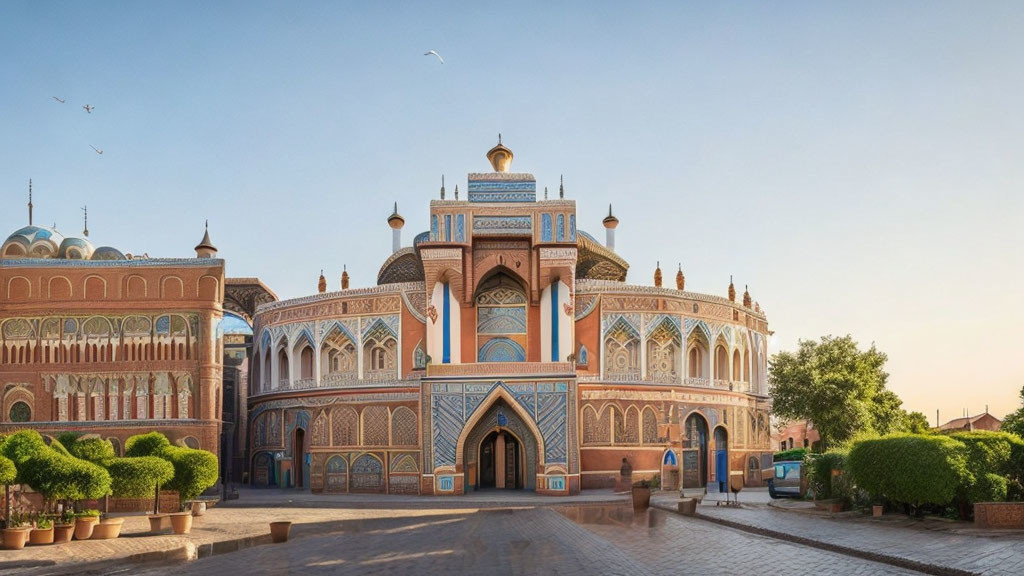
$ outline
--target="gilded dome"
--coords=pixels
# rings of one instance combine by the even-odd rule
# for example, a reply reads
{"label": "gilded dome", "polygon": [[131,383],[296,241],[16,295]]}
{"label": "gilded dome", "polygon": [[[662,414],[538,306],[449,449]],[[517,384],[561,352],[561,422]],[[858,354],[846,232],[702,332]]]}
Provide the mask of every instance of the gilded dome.
{"label": "gilded dome", "polygon": [[34,226],[30,225],[20,229],[11,234],[0,248],[0,257],[7,258],[45,258],[54,257],[65,238],[53,228]]}
{"label": "gilded dome", "polygon": [[60,244],[56,257],[62,259],[85,260],[89,260],[92,256],[95,250],[91,242],[84,238],[67,237]]}

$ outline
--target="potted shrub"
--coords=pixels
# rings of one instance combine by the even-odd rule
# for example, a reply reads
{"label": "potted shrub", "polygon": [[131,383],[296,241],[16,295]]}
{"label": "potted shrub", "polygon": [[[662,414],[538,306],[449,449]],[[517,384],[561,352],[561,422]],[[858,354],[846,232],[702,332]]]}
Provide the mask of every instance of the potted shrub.
{"label": "potted shrub", "polygon": [[884,506],[880,504],[872,505],[872,513],[873,517],[881,517],[884,512]]}
{"label": "potted shrub", "polygon": [[111,492],[115,497],[136,498],[142,498],[154,494],[154,513],[149,517],[151,532],[159,532],[171,527],[168,515],[159,513],[159,494],[160,486],[170,481],[174,474],[174,469],[170,462],[155,456],[116,458],[108,463],[107,469],[111,476]]}
{"label": "potted shrub", "polygon": [[156,456],[170,462],[173,467],[173,476],[164,488],[178,492],[180,504],[194,499],[216,483],[218,476],[218,464],[216,456],[208,451],[176,446],[172,446],[165,436],[157,432],[130,437],[126,442],[126,457]]}
{"label": "potted shrub", "polygon": [[75,523],[75,517],[70,508],[66,508],[58,518],[54,526],[54,543],[65,543],[70,541],[74,533]]}
{"label": "potted shrub", "polygon": [[3,531],[3,548],[10,550],[18,550],[23,549],[30,535],[31,527],[26,521],[25,517],[19,513],[15,512],[8,515],[7,524]]}
{"label": "potted shrub", "polygon": [[98,510],[91,509],[87,509],[76,514],[76,519],[74,531],[74,538],[77,540],[86,540],[91,538],[94,529],[100,518],[100,514]]}
{"label": "potted shrub", "polygon": [[103,518],[94,526],[91,538],[96,540],[105,539],[114,539],[118,537],[125,518]]}
{"label": "potted shrub", "polygon": [[632,484],[631,494],[632,494],[633,509],[638,511],[645,510],[649,507],[651,494],[650,484],[645,480]]}
{"label": "potted shrub", "polygon": [[32,529],[29,536],[29,543],[32,545],[41,545],[52,544],[54,541],[54,530],[52,520],[44,516],[40,516],[35,523],[35,528]]}
{"label": "potted shrub", "polygon": [[277,543],[286,542],[289,538],[292,522],[288,521],[278,521],[274,522],[270,522],[270,526],[272,539],[272,542]]}

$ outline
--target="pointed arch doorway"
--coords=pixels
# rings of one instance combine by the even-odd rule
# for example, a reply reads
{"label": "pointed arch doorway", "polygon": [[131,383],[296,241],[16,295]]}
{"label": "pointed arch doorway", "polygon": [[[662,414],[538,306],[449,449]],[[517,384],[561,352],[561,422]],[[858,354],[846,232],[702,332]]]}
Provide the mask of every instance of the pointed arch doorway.
{"label": "pointed arch doorway", "polygon": [[462,455],[466,491],[492,488],[497,489],[518,489],[535,490],[539,449],[537,436],[516,410],[503,398],[498,398],[471,427],[462,445]]}

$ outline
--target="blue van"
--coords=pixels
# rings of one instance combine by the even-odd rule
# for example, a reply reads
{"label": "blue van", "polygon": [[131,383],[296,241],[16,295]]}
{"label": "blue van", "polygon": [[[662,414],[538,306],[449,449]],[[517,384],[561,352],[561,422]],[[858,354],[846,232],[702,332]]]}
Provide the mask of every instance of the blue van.
{"label": "blue van", "polygon": [[802,461],[780,461],[774,463],[774,472],[767,482],[771,498],[801,498],[802,494],[801,469],[802,465]]}

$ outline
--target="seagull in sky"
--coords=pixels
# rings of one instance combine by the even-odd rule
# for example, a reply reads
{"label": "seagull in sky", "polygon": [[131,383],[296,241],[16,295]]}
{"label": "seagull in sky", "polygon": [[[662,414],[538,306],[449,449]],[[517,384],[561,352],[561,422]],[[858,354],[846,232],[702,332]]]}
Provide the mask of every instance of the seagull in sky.
{"label": "seagull in sky", "polygon": [[59,98],[55,96],[52,98],[62,104],[66,102],[66,100],[64,99]]}
{"label": "seagull in sky", "polygon": [[95,108],[87,104],[82,107],[84,108],[87,113],[91,114],[91,111]]}
{"label": "seagull in sky", "polygon": [[98,149],[92,146],[92,145],[88,145],[98,154],[101,155],[103,154],[103,150],[102,149]]}
{"label": "seagull in sky", "polygon": [[444,64],[444,61],[440,54],[434,50],[430,50],[427,52],[423,54],[426,56],[433,55],[437,57],[441,64]]}

